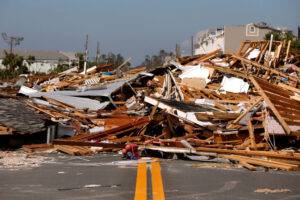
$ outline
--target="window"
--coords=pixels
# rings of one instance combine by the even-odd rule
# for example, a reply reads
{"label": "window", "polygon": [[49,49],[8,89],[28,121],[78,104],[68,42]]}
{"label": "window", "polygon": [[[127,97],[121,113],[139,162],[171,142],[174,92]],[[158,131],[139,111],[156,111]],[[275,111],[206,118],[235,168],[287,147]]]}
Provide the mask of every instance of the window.
{"label": "window", "polygon": [[259,28],[257,28],[252,22],[251,24],[247,24],[246,27],[246,36],[256,37],[259,36]]}
{"label": "window", "polygon": [[249,29],[250,34],[251,33],[255,33],[255,27],[254,26],[250,26]]}

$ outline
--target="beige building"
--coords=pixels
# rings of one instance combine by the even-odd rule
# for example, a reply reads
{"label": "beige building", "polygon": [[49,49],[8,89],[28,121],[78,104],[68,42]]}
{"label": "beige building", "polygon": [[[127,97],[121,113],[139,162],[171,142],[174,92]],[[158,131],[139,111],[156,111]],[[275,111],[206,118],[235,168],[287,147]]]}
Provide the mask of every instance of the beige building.
{"label": "beige building", "polygon": [[265,23],[250,23],[245,25],[229,26],[225,26],[221,28],[213,29],[209,29],[206,31],[202,31],[198,33],[196,37],[195,52],[196,55],[201,54],[205,54],[209,52],[213,51],[217,49],[221,49],[225,53],[235,53],[239,49],[241,41],[248,40],[253,41],[260,40],[264,40],[265,34],[274,30],[278,30],[269,26]]}

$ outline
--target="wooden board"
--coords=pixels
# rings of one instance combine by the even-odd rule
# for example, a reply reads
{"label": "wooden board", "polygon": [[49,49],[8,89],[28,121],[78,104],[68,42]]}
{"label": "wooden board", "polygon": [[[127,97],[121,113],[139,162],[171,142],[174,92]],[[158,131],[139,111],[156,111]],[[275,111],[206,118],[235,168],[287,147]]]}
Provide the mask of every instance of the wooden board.
{"label": "wooden board", "polygon": [[[287,123],[283,118],[281,114],[280,114],[278,110],[275,106],[271,99],[269,97],[270,93],[266,93],[264,89],[263,89],[261,85],[271,85],[271,84],[264,80],[252,77],[250,77],[251,82],[252,82],[257,90],[264,99],[268,106],[272,111],[285,131],[287,135],[290,135],[291,133],[292,132]],[[281,90],[281,88],[278,89]],[[274,86],[277,87],[279,86]],[[271,87],[273,87],[272,85]]]}

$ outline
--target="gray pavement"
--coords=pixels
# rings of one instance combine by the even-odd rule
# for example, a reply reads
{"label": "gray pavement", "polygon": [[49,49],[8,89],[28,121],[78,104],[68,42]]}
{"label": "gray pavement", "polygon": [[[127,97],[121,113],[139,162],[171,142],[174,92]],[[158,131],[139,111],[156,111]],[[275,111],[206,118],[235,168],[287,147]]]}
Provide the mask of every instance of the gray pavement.
{"label": "gray pavement", "polygon": [[[137,168],[135,163],[130,161],[126,162],[122,161],[118,155],[106,154],[108,155],[98,155],[91,157],[81,157],[69,156],[61,154],[47,154],[44,156],[52,158],[51,162],[45,163],[38,167],[29,169],[17,170],[13,170],[0,168],[0,200],[32,200],[40,199],[44,200],[61,199],[68,200],[103,199],[111,200],[134,199],[134,193],[135,189]],[[201,199],[242,199],[278,199],[282,200],[295,199],[300,199],[300,172],[295,172],[272,171],[264,172],[264,170],[252,172],[242,168],[213,168],[208,165],[197,162],[177,160],[161,160],[162,175],[166,199],[178,199],[182,200]],[[152,199],[151,190],[151,174],[148,168],[148,199]]]}

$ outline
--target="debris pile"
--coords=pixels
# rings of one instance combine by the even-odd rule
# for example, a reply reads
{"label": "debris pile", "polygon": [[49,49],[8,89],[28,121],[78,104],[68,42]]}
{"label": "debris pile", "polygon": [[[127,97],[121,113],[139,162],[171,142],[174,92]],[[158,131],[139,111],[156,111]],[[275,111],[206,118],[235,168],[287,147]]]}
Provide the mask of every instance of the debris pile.
{"label": "debris pile", "polygon": [[[43,149],[54,148],[61,152],[73,155],[90,155],[96,152],[118,152],[128,144],[137,144],[143,155],[153,155],[168,157],[175,154],[189,158],[197,156],[209,160],[217,158],[233,161],[250,170],[256,170],[257,166],[268,168],[287,170],[298,170],[300,162],[300,153],[296,150],[299,146],[300,124],[300,69],[297,65],[300,60],[300,53],[290,48],[288,42],[276,41],[244,41],[236,54],[226,55],[217,50],[205,55],[183,57],[170,61],[164,66],[158,66],[153,69],[147,69],[143,67],[134,68],[128,71],[121,71],[119,66],[115,71],[107,71],[109,65],[96,66],[87,70],[86,74],[77,72],[75,68],[66,71],[46,81],[24,84],[18,91],[19,95],[25,96],[27,106],[44,115],[51,121],[56,124],[54,135],[49,136],[52,144],[25,145],[24,149],[29,152]],[[0,123],[0,133],[12,128]]]}
{"label": "debris pile", "polygon": [[2,151],[4,152],[0,152],[0,169],[20,170],[35,168],[40,166],[41,164],[46,163],[48,163],[54,161],[50,158],[38,155],[29,155],[24,153],[18,152],[10,152]]}

